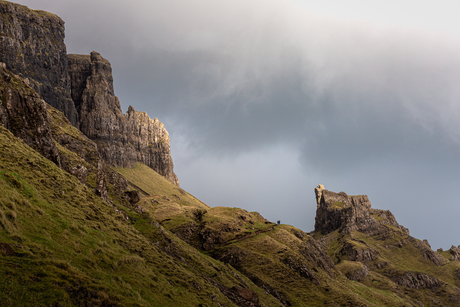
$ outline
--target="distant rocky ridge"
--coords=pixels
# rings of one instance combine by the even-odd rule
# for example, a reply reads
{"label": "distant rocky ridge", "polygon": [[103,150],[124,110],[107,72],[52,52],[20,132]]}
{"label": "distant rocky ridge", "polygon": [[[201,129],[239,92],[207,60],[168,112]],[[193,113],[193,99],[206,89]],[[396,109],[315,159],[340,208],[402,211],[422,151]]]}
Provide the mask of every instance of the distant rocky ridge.
{"label": "distant rocky ridge", "polygon": [[145,112],[137,112],[130,106],[126,115],[123,114],[118,99],[114,94],[111,64],[94,51],[89,55],[67,55],[64,40],[64,22],[57,16],[47,12],[28,9],[27,7],[5,1],[0,1],[0,62],[5,63],[5,68],[17,75],[44,99],[49,104],[64,113],[71,123],[97,144],[97,148],[103,160],[112,166],[125,167],[133,167],[137,161],[149,166],[178,186],[179,182],[173,171],[173,162],[171,157],[169,136],[163,124],[156,119],[152,120]]}
{"label": "distant rocky ridge", "polygon": [[338,229],[340,232],[347,233],[354,231],[359,231],[369,233],[376,233],[380,231],[383,225],[391,225],[403,232],[409,234],[409,230],[398,224],[393,214],[388,210],[380,210],[371,208],[371,203],[366,195],[350,196],[343,192],[337,193],[324,189],[324,186],[320,185],[315,190],[317,201],[317,209],[315,221],[315,232],[320,232],[323,234],[328,234]]}
{"label": "distant rocky ridge", "polygon": [[[414,246],[423,257],[439,267],[446,263],[446,259],[437,253],[433,251],[427,241],[418,241],[409,235],[409,230],[397,222],[393,214],[388,210],[373,209],[367,195],[350,196],[343,192],[336,193],[325,189],[321,184],[315,190],[316,197],[318,202],[315,220],[315,233],[320,233],[326,236],[321,239],[324,242],[330,240],[330,234],[337,231],[343,235],[349,235],[354,232],[358,232],[384,240],[393,236],[392,231],[397,230],[405,239],[396,245],[400,248],[410,243]],[[344,245],[343,254],[347,254],[354,260],[365,262],[375,260],[379,257],[379,253],[375,249],[370,248],[359,251],[352,244],[348,243]],[[451,260],[455,260],[455,246],[450,250],[453,256]],[[393,248],[393,245],[388,245],[387,248]]]}

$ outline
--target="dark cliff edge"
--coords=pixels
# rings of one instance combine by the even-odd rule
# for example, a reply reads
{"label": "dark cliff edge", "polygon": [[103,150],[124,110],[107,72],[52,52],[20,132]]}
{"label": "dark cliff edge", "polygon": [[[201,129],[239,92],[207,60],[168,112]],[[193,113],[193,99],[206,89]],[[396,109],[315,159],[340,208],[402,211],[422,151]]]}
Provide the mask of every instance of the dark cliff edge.
{"label": "dark cliff edge", "polygon": [[[96,52],[92,52],[91,55],[67,55],[64,39],[64,21],[54,14],[37,10],[33,10],[21,5],[0,0],[0,62],[5,63],[5,68],[15,74],[32,88],[44,101],[63,113],[73,126],[77,127],[88,137],[95,142],[102,159],[111,166],[132,167],[138,162],[144,163],[165,177],[173,183],[179,186],[179,181],[173,170],[173,162],[170,151],[169,135],[164,126],[158,119],[151,120],[145,112],[136,112],[131,106],[126,116],[122,113],[120,103],[114,93],[112,71],[110,63]],[[54,161],[58,163],[58,157]]]}
{"label": "dark cliff edge", "polygon": [[78,116],[70,96],[70,89],[67,77],[67,53],[64,41],[65,34],[64,21],[56,15],[44,11],[32,10],[24,6],[0,0],[0,62],[6,63],[6,68],[12,72],[29,80],[31,86],[46,102],[64,113],[73,125],[77,124]]}
{"label": "dark cliff edge", "polygon": [[49,117],[46,108],[46,103],[23,79],[7,70],[4,63],[0,63],[0,123],[17,137],[21,139],[27,144],[58,165],[61,166],[59,152],[53,140],[51,130]]}

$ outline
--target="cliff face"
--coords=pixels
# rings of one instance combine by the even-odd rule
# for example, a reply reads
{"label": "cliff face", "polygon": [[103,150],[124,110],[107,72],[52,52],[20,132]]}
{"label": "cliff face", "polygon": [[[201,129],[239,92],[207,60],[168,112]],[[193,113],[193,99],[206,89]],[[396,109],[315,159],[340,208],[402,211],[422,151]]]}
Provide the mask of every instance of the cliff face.
{"label": "cliff face", "polygon": [[20,138],[27,144],[55,163],[60,167],[60,157],[59,152],[53,140],[50,125],[50,120],[46,108],[46,102],[19,77],[6,70],[4,64],[0,62],[0,123],[17,137]]}
{"label": "cliff face", "polygon": [[[28,9],[27,7],[5,1],[0,1],[0,62],[4,62],[6,69],[16,74],[50,105],[63,112],[70,122],[92,140],[96,142],[100,155],[109,165],[123,167],[133,167],[137,161],[147,165],[178,186],[179,182],[173,171],[173,163],[170,152],[169,135],[161,122],[150,119],[146,113],[136,112],[131,106],[127,115],[123,114],[118,99],[114,94],[111,64],[94,51],[91,55],[67,55],[64,40],[64,22],[57,16],[47,12]],[[53,155],[40,151],[46,156]],[[56,156],[53,161],[58,162]]]}
{"label": "cliff face", "polygon": [[48,103],[64,113],[73,125],[77,125],[77,113],[70,97],[70,92],[67,80],[67,58],[66,47],[64,43],[64,21],[57,16],[48,12],[32,10],[20,5],[0,0],[0,61],[5,63],[8,70],[29,80],[32,88]]}
{"label": "cliff face", "polygon": [[391,225],[405,233],[409,234],[409,230],[398,224],[393,214],[389,211],[380,210],[371,208],[371,203],[366,195],[350,196],[343,192],[337,193],[325,190],[323,186],[322,190],[315,189],[316,198],[318,203],[315,221],[315,232],[320,232],[323,234],[328,234],[338,229],[340,232],[349,233],[355,231],[359,231],[369,233],[375,233],[381,230],[382,225]]}
{"label": "cliff face", "polygon": [[86,55],[69,55],[69,78],[71,86],[71,94],[80,118],[78,125],[83,133],[97,143],[99,151],[103,159],[113,166],[126,167],[133,167],[137,161],[144,163],[178,186],[179,182],[173,171],[173,162],[171,157],[169,135],[164,126],[158,119],[153,120],[144,112],[137,112],[130,106],[126,115],[122,113],[119,101],[114,93],[112,71],[110,63],[97,52],[92,52],[90,56]]}

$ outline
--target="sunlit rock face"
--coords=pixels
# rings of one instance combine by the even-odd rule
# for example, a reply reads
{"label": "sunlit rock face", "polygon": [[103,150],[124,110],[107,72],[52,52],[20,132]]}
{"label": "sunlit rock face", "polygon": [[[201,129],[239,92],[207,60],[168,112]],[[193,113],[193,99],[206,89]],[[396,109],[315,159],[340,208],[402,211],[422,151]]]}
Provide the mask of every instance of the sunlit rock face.
{"label": "sunlit rock face", "polygon": [[367,233],[378,233],[383,230],[382,226],[388,224],[393,226],[406,233],[410,233],[406,228],[398,224],[393,214],[387,210],[380,210],[371,208],[371,203],[366,195],[350,196],[343,192],[337,193],[323,189],[319,191],[315,188],[316,196],[318,202],[315,221],[315,232],[320,232],[323,234],[327,234],[338,229],[340,232],[347,233],[354,231],[359,231]]}
{"label": "sunlit rock face", "polygon": [[67,74],[68,64],[66,47],[64,43],[65,30],[63,20],[55,15],[44,11],[32,10],[24,6],[8,2],[0,1],[0,62],[5,63],[7,69],[23,78],[27,78],[30,85],[46,102],[64,113],[75,127],[78,121],[78,116],[71,98]]}
{"label": "sunlit rock face", "polygon": [[144,112],[137,112],[131,105],[126,115],[122,112],[118,98],[114,94],[112,71],[110,63],[97,52],[92,52],[91,55],[69,55],[69,78],[71,86],[71,95],[79,115],[79,128],[84,134],[97,143],[99,152],[104,160],[111,165],[122,167],[133,167],[137,161],[144,163],[178,186],[179,182],[173,171],[173,163],[170,150],[170,142],[169,135],[164,126],[158,119],[152,119]]}

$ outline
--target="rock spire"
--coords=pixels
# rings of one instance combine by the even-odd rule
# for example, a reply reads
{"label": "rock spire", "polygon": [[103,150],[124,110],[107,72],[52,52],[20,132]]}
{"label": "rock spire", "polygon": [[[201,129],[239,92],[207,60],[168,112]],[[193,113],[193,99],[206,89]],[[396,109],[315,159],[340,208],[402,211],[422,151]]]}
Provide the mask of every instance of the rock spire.
{"label": "rock spire", "polygon": [[126,114],[122,112],[118,98],[114,94],[112,71],[110,62],[105,59],[98,53],[93,51],[90,55],[68,55],[69,65],[69,75],[72,97],[79,115],[79,128],[84,134],[97,143],[99,151],[103,159],[111,165],[121,167],[133,167],[136,162],[141,162],[149,166],[174,184],[179,185],[179,181],[173,171],[173,163],[171,155],[169,135],[164,126],[158,119],[152,119],[144,112],[138,112],[130,105]]}

